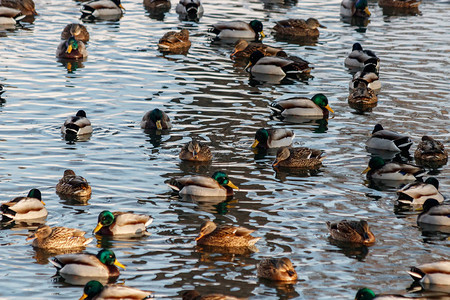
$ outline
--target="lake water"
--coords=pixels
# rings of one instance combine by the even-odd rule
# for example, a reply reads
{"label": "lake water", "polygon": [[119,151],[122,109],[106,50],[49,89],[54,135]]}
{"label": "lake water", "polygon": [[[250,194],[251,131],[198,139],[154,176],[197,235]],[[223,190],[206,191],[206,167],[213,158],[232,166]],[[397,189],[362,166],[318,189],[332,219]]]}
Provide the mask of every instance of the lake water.
{"label": "lake water", "polygon": [[[448,1],[422,1],[418,15],[386,15],[374,0],[368,2],[372,15],[366,29],[342,22],[339,16],[339,1],[259,1],[236,0],[223,2],[204,0],[205,13],[199,23],[182,24],[175,12],[176,1],[172,0],[172,9],[160,20],[150,18],[141,1],[124,1],[125,13],[121,20],[85,24],[91,35],[88,59],[70,72],[55,57],[61,31],[68,22],[79,22],[81,2],[72,1],[36,0],[36,9],[40,14],[34,21],[14,30],[0,30],[0,82],[5,85],[4,102],[0,106],[0,201],[24,195],[32,188],[40,188],[49,213],[46,224],[84,229],[91,236],[99,212],[105,209],[151,214],[155,219],[149,230],[152,235],[140,239],[94,242],[87,247],[86,252],[96,253],[101,245],[113,248],[119,260],[127,266],[117,281],[133,287],[154,291],[157,298],[178,298],[183,290],[196,288],[203,293],[218,292],[253,299],[353,299],[358,287],[369,286],[376,292],[405,293],[412,281],[406,271],[410,266],[449,258],[449,234],[422,232],[416,225],[416,212],[398,212],[395,208],[395,188],[371,186],[362,173],[371,155],[365,150],[365,141],[376,123],[411,136],[414,142],[410,152],[415,150],[422,135],[428,134],[450,146],[449,102],[450,90],[448,82],[450,5]],[[242,67],[229,59],[233,45],[213,42],[207,26],[225,19],[246,20],[258,19],[264,22],[267,44],[284,48],[289,54],[300,56],[313,64],[312,77],[308,81],[290,80],[278,84],[262,83],[250,79]],[[1,299],[73,299],[82,296],[82,287],[65,283],[55,277],[55,269],[48,261],[50,255],[35,251],[26,239],[28,228],[17,226],[0,230]],[[275,155],[255,156],[250,147],[257,128],[270,126],[291,128],[296,134],[294,145],[326,150],[327,157],[318,174],[276,172],[270,167]],[[377,107],[371,112],[357,113],[347,105],[349,74],[342,62],[356,40],[380,57],[382,86]],[[204,219],[257,229],[253,235],[263,237],[257,244],[259,251],[250,255],[215,254],[197,251],[194,239]],[[198,203],[173,196],[165,182],[171,178],[194,174],[209,174],[223,169],[240,189],[228,203]],[[324,92],[336,113],[327,121],[290,124],[270,119],[269,102],[296,96],[310,96]],[[368,248],[344,249],[330,241],[325,222],[345,219],[367,219],[377,239],[376,244]],[[277,42],[270,31],[276,19],[316,17],[325,26],[317,43],[302,45]],[[296,284],[270,284],[256,278],[256,264],[261,258],[289,256],[300,275]],[[55,185],[68,167],[91,182],[93,194],[87,205],[77,205],[56,196]],[[61,136],[60,127],[65,119],[80,109],[85,110],[94,127],[93,136],[86,142],[67,143]],[[179,162],[178,155],[181,145],[189,141],[192,134],[209,143],[214,155],[211,165],[195,166]],[[156,48],[157,41],[165,32],[184,27],[190,29],[192,46],[187,55],[162,55]],[[174,126],[168,133],[158,136],[146,134],[138,125],[144,113],[157,107],[168,112]],[[430,172],[440,180],[442,194],[450,194],[450,169],[448,165]],[[445,297],[450,297],[450,289],[443,288]]]}

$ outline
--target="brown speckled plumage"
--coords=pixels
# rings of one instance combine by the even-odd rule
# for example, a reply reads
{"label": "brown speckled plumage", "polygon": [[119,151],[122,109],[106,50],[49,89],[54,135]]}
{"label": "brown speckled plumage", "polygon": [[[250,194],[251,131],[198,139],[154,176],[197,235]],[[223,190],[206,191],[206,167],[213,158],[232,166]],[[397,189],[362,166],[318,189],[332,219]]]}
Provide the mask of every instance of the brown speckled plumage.
{"label": "brown speckled plumage", "polygon": [[368,245],[375,243],[375,237],[370,230],[367,222],[363,220],[359,221],[351,221],[343,220],[336,223],[326,222],[329,231],[332,238],[338,241]]}
{"label": "brown speckled plumage", "polygon": [[293,281],[297,280],[297,273],[294,268],[289,258],[284,257],[278,259],[274,258],[270,258],[264,259],[258,264],[257,271],[257,277],[263,278],[275,281]]}
{"label": "brown speckled plumage", "polygon": [[293,148],[287,147],[282,148],[278,149],[277,155],[275,160],[273,166],[296,168],[314,169],[319,167],[322,165],[322,161],[325,157],[320,156],[324,153],[320,150],[312,149],[304,147],[297,147]]}
{"label": "brown speckled plumage", "polygon": [[40,225],[34,233],[30,234],[27,240],[34,239],[31,246],[38,248],[49,250],[54,249],[52,250],[67,249],[82,248],[92,241],[94,238],[85,238],[84,236],[86,232],[77,229],[62,227],[51,227],[47,225]]}
{"label": "brown speckled plumage", "polygon": [[373,90],[367,87],[367,82],[361,80],[354,82],[354,90],[350,94],[348,98],[348,103],[350,107],[355,109],[362,110],[372,109],[370,108],[376,107],[378,100],[377,96]]}
{"label": "brown speckled plumage", "polygon": [[33,0],[0,0],[0,5],[3,6],[15,9],[20,10],[23,15],[29,16],[34,15],[38,15],[38,14],[35,9],[35,4]]}
{"label": "brown speckled plumage", "polygon": [[175,52],[181,52],[186,51],[190,48],[191,44],[189,37],[189,31],[186,29],[182,29],[180,32],[172,31],[167,32],[158,42],[158,47],[160,51]]}
{"label": "brown speckled plumage", "polygon": [[197,161],[202,162],[211,161],[212,159],[212,154],[208,146],[208,145],[192,140],[184,145],[179,154],[179,158],[182,160],[187,161]]}
{"label": "brown speckled plumage", "polygon": [[325,27],[320,24],[318,20],[314,18],[310,18],[306,20],[300,19],[289,19],[283,20],[276,22],[276,24],[273,28],[277,36],[286,37],[318,37],[320,33],[319,32],[318,27]]}
{"label": "brown speckled plumage", "polygon": [[233,59],[245,58],[249,58],[252,53],[257,50],[261,51],[265,56],[276,56],[277,53],[283,49],[279,48],[275,48],[267,45],[260,42],[249,42],[243,39],[241,39],[236,42],[234,50],[230,57]]}
{"label": "brown speckled plumage", "polygon": [[85,43],[89,41],[90,36],[85,26],[81,24],[73,23],[66,25],[62,32],[61,33],[61,38],[62,40],[66,40],[70,38],[72,36],[74,36],[76,40],[81,41]]}
{"label": "brown speckled plumage", "polygon": [[380,7],[384,7],[403,8],[416,8],[420,5],[421,1],[415,0],[379,0],[378,3]]}
{"label": "brown speckled plumage", "polygon": [[256,230],[252,230],[242,227],[237,227],[229,225],[223,225],[217,226],[214,222],[210,221],[205,221],[200,228],[200,232],[196,239],[198,245],[202,245],[216,247],[249,247],[254,245],[261,237],[254,237],[249,235]]}
{"label": "brown speckled plumage", "polygon": [[91,194],[91,188],[88,182],[81,176],[77,176],[73,170],[67,169],[64,173],[63,177],[61,178],[56,186],[56,191],[58,194],[78,199],[79,198],[90,198]]}
{"label": "brown speckled plumage", "polygon": [[187,291],[183,292],[182,296],[182,300],[238,300],[241,298],[237,298],[232,296],[228,296],[221,294],[212,294],[202,295],[198,292],[194,290],[189,290],[191,291]]}
{"label": "brown speckled plumage", "polygon": [[422,138],[414,154],[414,157],[417,163],[423,165],[434,164],[437,166],[446,164],[448,160],[448,153],[444,146],[441,142],[434,139],[426,135],[422,137]]}

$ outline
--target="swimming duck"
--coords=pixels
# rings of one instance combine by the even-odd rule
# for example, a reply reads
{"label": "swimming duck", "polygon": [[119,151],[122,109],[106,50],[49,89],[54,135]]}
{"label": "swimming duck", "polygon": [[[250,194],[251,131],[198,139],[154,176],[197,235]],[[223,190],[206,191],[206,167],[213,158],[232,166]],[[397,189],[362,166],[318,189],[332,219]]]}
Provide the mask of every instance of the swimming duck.
{"label": "swimming duck", "polygon": [[[423,211],[417,218],[417,222],[418,224],[422,223],[426,224],[442,226],[450,226],[450,205],[442,205],[437,199],[428,198],[423,205]],[[450,277],[450,269],[449,271],[449,279]]]}
{"label": "swimming duck", "polygon": [[414,157],[417,163],[422,164],[430,164],[443,165],[447,163],[448,159],[448,153],[443,144],[439,141],[437,141],[430,137],[425,135],[422,138],[414,154]]}
{"label": "swimming duck", "polygon": [[38,15],[38,14],[35,9],[35,4],[33,0],[1,0],[0,3],[1,6],[10,8],[18,10],[25,16],[29,16]]}
{"label": "swimming duck", "polygon": [[343,17],[353,17],[368,18],[371,14],[368,8],[368,1],[366,0],[344,0],[341,2],[340,9],[340,15]]}
{"label": "swimming duck", "polygon": [[221,294],[212,294],[202,295],[198,292],[194,290],[190,290],[188,291],[184,291],[182,295],[182,300],[239,300],[242,298],[238,298]]}
{"label": "swimming duck", "polygon": [[354,74],[353,79],[350,81],[349,85],[349,89],[352,90],[356,88],[358,84],[358,80],[362,80],[366,82],[367,83],[367,87],[373,90],[377,90],[381,89],[381,81],[379,80],[379,76],[377,71],[376,69],[376,65],[375,65],[371,63],[365,65],[362,71],[360,71]]}
{"label": "swimming duck", "polygon": [[84,236],[86,232],[77,229],[62,227],[51,227],[47,225],[40,225],[35,232],[31,233],[27,239],[28,241],[33,239],[32,246],[38,248],[49,250],[57,250],[68,249],[83,248],[93,240],[93,238],[85,238]]}
{"label": "swimming duck", "polygon": [[285,76],[288,74],[309,74],[312,68],[310,67],[308,62],[300,58],[292,59],[285,57],[280,56],[279,52],[277,56],[266,56],[260,51],[258,50],[253,52],[250,56],[250,61],[244,70],[252,74],[262,74],[280,76]]}
{"label": "swimming duck", "polygon": [[365,287],[359,289],[355,297],[355,300],[388,300],[401,299],[405,300],[410,299],[422,300],[425,298],[420,298],[416,297],[412,298],[410,297],[406,297],[402,295],[390,294],[385,294],[375,295],[375,293],[370,289]]}
{"label": "swimming duck", "polygon": [[171,7],[171,1],[169,0],[144,0],[143,3],[144,6],[147,10],[156,12],[160,11],[162,12],[169,11]]}
{"label": "swimming duck", "polygon": [[0,211],[4,219],[9,220],[9,219],[16,220],[27,220],[38,219],[46,217],[48,214],[41,197],[41,192],[37,189],[31,189],[26,197],[17,197],[8,202],[2,203],[0,207]]}
{"label": "swimming duck", "polygon": [[373,63],[377,66],[377,72],[379,68],[379,59],[373,51],[369,50],[363,50],[363,49],[360,43],[356,42],[357,43],[354,43],[352,47],[352,51],[345,59],[344,63],[347,68],[352,68],[350,69],[359,68],[363,68],[366,63],[366,61],[371,60],[367,63]]}
{"label": "swimming duck", "polygon": [[254,148],[259,147],[257,148],[262,148],[266,149],[270,148],[274,148],[290,146],[295,135],[293,131],[288,129],[280,128],[274,129],[276,128],[271,128],[267,129],[263,128],[259,128],[256,133],[254,142],[251,147]]}
{"label": "swimming duck", "polygon": [[56,56],[59,58],[66,59],[82,59],[87,57],[88,53],[86,49],[85,44],[81,41],[76,40],[74,37],[71,37],[67,40],[61,41],[61,42],[58,47],[56,52]]}
{"label": "swimming duck", "polygon": [[257,277],[263,278],[275,281],[293,281],[297,280],[297,273],[292,264],[289,258],[284,257],[279,259],[273,258],[269,258],[261,260],[257,267]]}
{"label": "swimming duck", "polygon": [[220,171],[216,171],[211,177],[201,176],[190,176],[171,180],[168,185],[175,191],[179,193],[179,195],[187,195],[204,197],[221,196],[233,196],[233,189],[238,190],[238,187],[233,184],[225,173]]}
{"label": "swimming duck", "polygon": [[416,281],[420,281],[421,283],[433,285],[450,285],[450,261],[439,261],[437,262],[424,264],[415,267],[411,267],[410,271],[406,272]]}
{"label": "swimming duck", "polygon": [[84,43],[88,42],[90,37],[89,33],[84,25],[76,23],[72,23],[67,25],[66,25],[62,32],[61,33],[61,39],[64,40],[68,40],[72,36],[76,39],[74,40],[80,41]]}
{"label": "swimming duck", "polygon": [[3,6],[0,6],[0,26],[16,25],[19,21],[26,17],[26,16],[21,13],[20,10],[15,9]]}
{"label": "swimming duck", "polygon": [[62,126],[61,129],[62,134],[76,135],[80,135],[91,134],[93,130],[92,129],[91,123],[87,117],[86,118],[86,113],[84,110],[80,110],[75,114],[77,115],[68,117]]}
{"label": "swimming duck", "polygon": [[151,297],[152,292],[148,291],[144,291],[134,288],[126,286],[119,284],[109,284],[104,286],[99,282],[95,280],[91,280],[84,286],[83,295],[79,300],[112,300],[127,299],[131,300],[133,299],[138,300],[147,299]]}
{"label": "swimming duck", "polygon": [[100,18],[98,19],[106,18],[110,18],[116,16],[122,16],[124,8],[121,3],[121,0],[94,0],[84,4],[81,9],[82,14],[81,18],[87,19],[91,19]]}
{"label": "swimming duck", "polygon": [[204,10],[200,0],[180,0],[176,7],[176,11],[179,15],[179,19],[182,21],[193,21],[197,22],[202,16],[204,12]]}
{"label": "swimming duck", "polygon": [[439,183],[437,179],[433,177],[429,177],[423,182],[420,181],[407,184],[404,187],[397,191],[398,198],[398,202],[402,204],[413,205],[423,205],[425,201],[429,198],[434,198],[441,204],[444,200],[443,195],[438,191]]}
{"label": "swimming duck", "polygon": [[277,101],[270,104],[270,109],[276,114],[283,116],[289,116],[312,117],[327,118],[330,112],[335,113],[329,105],[327,97],[322,93],[314,95],[311,99],[304,97],[300,97]]}
{"label": "swimming duck", "polygon": [[383,7],[400,8],[416,8],[420,5],[421,1],[419,0],[378,0],[378,3],[380,7],[385,8]]}
{"label": "swimming duck", "polygon": [[398,163],[394,162],[386,163],[382,158],[377,156],[370,159],[368,166],[363,172],[363,174],[367,173],[367,179],[389,180],[394,181],[413,181],[424,174],[424,170],[420,167],[408,164]]}
{"label": "swimming duck", "polygon": [[189,32],[187,29],[183,29],[179,32],[173,31],[168,32],[159,40],[158,45],[159,50],[165,52],[183,52],[187,51],[190,47],[191,43],[189,39]]}
{"label": "swimming duck", "polygon": [[267,45],[260,42],[249,42],[243,39],[241,39],[236,42],[235,47],[233,53],[229,56],[233,59],[245,58],[249,58],[252,53],[257,50],[261,52],[266,56],[276,56],[277,53],[283,49],[279,48],[275,48]]}
{"label": "swimming duck", "polygon": [[318,37],[320,33],[319,32],[318,28],[326,28],[325,26],[321,25],[317,19],[313,18],[308,18],[306,21],[302,19],[289,19],[278,21],[277,20],[276,24],[273,28],[277,36],[294,38],[297,37]]}
{"label": "swimming duck", "polygon": [[249,23],[241,21],[236,21],[220,22],[211,26],[213,27],[208,31],[215,33],[218,38],[225,39],[244,39],[259,40],[259,37],[264,38],[263,25],[259,20],[253,20]]}
{"label": "swimming duck", "polygon": [[144,115],[141,122],[141,128],[144,129],[156,129],[160,130],[165,129],[169,129],[172,127],[169,116],[163,111],[157,108],[155,108]]}
{"label": "swimming duck", "polygon": [[112,212],[105,210],[99,214],[98,219],[98,223],[96,227],[93,232],[96,234],[113,236],[114,235],[140,235],[145,234],[147,227],[153,222],[153,218],[149,216],[141,214],[136,214],[128,212]]}
{"label": "swimming duck", "polygon": [[336,223],[326,222],[328,229],[332,238],[338,241],[368,245],[372,245],[375,241],[375,237],[369,228],[368,222],[364,220],[356,221],[351,221],[343,220]]}
{"label": "swimming duck", "polygon": [[201,226],[199,235],[196,237],[197,245],[200,245],[216,247],[249,247],[254,245],[262,237],[254,237],[249,235],[256,230],[252,230],[242,227],[237,227],[229,225],[223,225],[217,226],[214,222],[207,220]]}
{"label": "swimming duck", "polygon": [[376,124],[373,129],[371,137],[366,141],[366,146],[369,148],[395,152],[408,152],[408,151],[412,144],[412,140],[409,136],[392,131],[388,130],[385,130],[381,124]]}
{"label": "swimming duck", "polygon": [[112,250],[106,249],[102,249],[96,255],[83,253],[57,255],[54,259],[50,261],[58,270],[59,274],[85,277],[108,278],[116,278],[121,274],[117,266],[125,269],[125,266],[120,263],[116,258],[115,254]]}
{"label": "swimming duck", "polygon": [[86,179],[81,176],[77,176],[72,169],[65,170],[62,178],[61,178],[56,186],[56,193],[58,194],[76,198],[89,198],[91,195],[91,188],[89,184]]}
{"label": "swimming duck", "polygon": [[297,147],[293,148],[289,147],[283,147],[279,148],[277,153],[276,158],[272,165],[274,167],[302,168],[307,169],[316,169],[322,165],[322,161],[325,157],[320,156],[324,153],[320,150],[317,150],[304,147]]}
{"label": "swimming duck", "polygon": [[368,87],[368,83],[366,81],[357,79],[353,84],[354,89],[350,93],[348,99],[348,103],[350,107],[359,110],[365,111],[370,109],[376,107],[378,100],[376,93]]}
{"label": "swimming duck", "polygon": [[185,144],[181,150],[179,154],[179,158],[182,160],[187,161],[197,161],[201,162],[210,161],[212,160],[212,154],[208,146],[208,145],[198,142],[197,141],[193,139],[193,140]]}

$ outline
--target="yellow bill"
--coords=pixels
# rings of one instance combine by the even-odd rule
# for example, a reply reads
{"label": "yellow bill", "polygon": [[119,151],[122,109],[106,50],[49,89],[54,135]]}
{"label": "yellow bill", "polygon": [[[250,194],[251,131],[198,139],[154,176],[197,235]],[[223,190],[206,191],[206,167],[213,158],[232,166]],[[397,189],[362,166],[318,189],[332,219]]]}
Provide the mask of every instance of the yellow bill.
{"label": "yellow bill", "polygon": [[334,110],[327,104],[325,107],[327,110],[333,113],[334,113]]}
{"label": "yellow bill", "polygon": [[361,173],[364,174],[365,174],[371,170],[371,169],[372,168],[368,167]]}
{"label": "yellow bill", "polygon": [[156,121],[156,126],[158,130],[161,130],[162,128],[161,120],[157,120],[159,121]]}
{"label": "yellow bill", "polygon": [[259,141],[255,139],[255,140],[252,145],[251,147],[254,148],[256,148],[259,143]]}
{"label": "yellow bill", "polygon": [[125,269],[127,268],[116,259],[114,262],[114,266],[115,265],[124,269]]}
{"label": "yellow bill", "polygon": [[228,181],[228,183],[226,185],[233,189],[239,190],[239,188],[230,181]]}
{"label": "yellow bill", "polygon": [[93,232],[96,233],[104,226],[99,222]]}

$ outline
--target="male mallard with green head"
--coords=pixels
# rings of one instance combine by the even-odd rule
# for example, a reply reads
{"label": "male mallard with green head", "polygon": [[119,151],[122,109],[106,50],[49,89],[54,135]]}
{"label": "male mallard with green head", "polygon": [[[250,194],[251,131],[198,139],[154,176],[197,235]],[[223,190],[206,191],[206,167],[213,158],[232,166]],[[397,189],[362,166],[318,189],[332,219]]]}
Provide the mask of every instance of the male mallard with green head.
{"label": "male mallard with green head", "polygon": [[18,221],[37,219],[45,218],[48,214],[48,213],[45,207],[45,204],[42,200],[41,196],[41,192],[37,189],[31,189],[26,197],[17,197],[7,202],[1,204],[0,209],[2,219],[7,220],[20,220]]}
{"label": "male mallard with green head", "polygon": [[343,242],[355,243],[359,244],[370,245],[375,242],[375,237],[369,228],[368,222],[364,220],[356,221],[351,221],[343,220],[336,223],[326,222],[331,237],[335,240]]}
{"label": "male mallard with green head", "polygon": [[256,149],[256,147],[265,149],[283,147],[290,146],[295,136],[294,132],[292,130],[281,128],[271,128],[267,129],[263,128],[259,128],[255,134],[255,138],[253,143],[251,147]]}
{"label": "male mallard with green head", "polygon": [[138,300],[147,299],[152,296],[152,292],[148,291],[145,291],[130,287],[120,284],[110,284],[103,286],[99,281],[93,280],[86,283],[83,290],[83,296],[78,300],[121,300],[119,299]]}
{"label": "male mallard with green head", "polygon": [[[423,211],[417,218],[417,224],[426,224],[440,226],[450,226],[450,205],[446,204],[441,204],[437,199],[428,198],[423,205]],[[450,275],[450,269],[449,272]]]}
{"label": "male mallard with green head", "polygon": [[261,237],[254,237],[249,235],[256,230],[252,230],[242,227],[237,227],[229,225],[222,225],[218,226],[213,222],[208,220],[208,221],[203,222],[202,226],[201,226],[199,235],[196,237],[197,245],[201,245],[215,247],[248,247],[253,246]]}
{"label": "male mallard with green head", "polygon": [[211,161],[212,159],[212,154],[208,146],[208,145],[199,142],[193,139],[189,142],[184,145],[181,150],[179,154],[179,158],[184,161],[203,162]]}
{"label": "male mallard with green head", "polygon": [[324,94],[319,93],[315,95],[310,99],[305,97],[300,97],[277,101],[270,104],[270,108],[275,114],[283,116],[309,117],[327,118],[330,112],[334,113],[333,109],[329,106],[328,99]]}
{"label": "male mallard with green head", "polygon": [[402,295],[390,294],[384,294],[376,295],[371,289],[364,287],[365,288],[360,288],[357,292],[356,297],[355,295],[355,300],[393,300],[397,299],[402,300],[400,299],[406,300],[410,299],[411,300],[415,299],[418,300],[424,300],[423,298],[413,297],[415,298],[406,297]]}
{"label": "male mallard with green head", "polygon": [[260,261],[257,267],[257,275],[258,277],[274,281],[297,281],[297,273],[292,264],[289,258],[284,257],[279,259],[273,258],[267,258]]}
{"label": "male mallard with green head", "polygon": [[147,215],[130,213],[131,212],[112,212],[105,210],[100,213],[98,217],[98,222],[96,227],[94,230],[94,234],[106,235],[110,236],[123,235],[142,235],[146,233],[146,228],[153,222],[153,218]]}
{"label": "male mallard with green head", "polygon": [[82,13],[81,19],[108,19],[112,17],[120,17],[123,13],[124,8],[121,3],[121,0],[94,0],[83,4],[80,10]]}
{"label": "male mallard with green head", "polygon": [[318,28],[326,28],[325,26],[321,25],[317,19],[313,18],[308,18],[307,20],[301,19],[289,19],[277,21],[275,26],[273,28],[277,36],[294,38],[299,37],[318,37],[320,33],[319,32]]}
{"label": "male mallard with green head", "polygon": [[86,232],[76,229],[64,227],[51,227],[47,225],[41,225],[32,233],[28,236],[27,240],[33,240],[32,245],[33,247],[48,250],[76,249],[83,248],[93,240],[93,238],[87,238],[83,236],[87,233]]}
{"label": "male mallard with green head", "polygon": [[346,57],[344,63],[346,67],[352,69],[359,68],[363,68],[366,64],[367,61],[373,62],[376,66],[378,73],[379,65],[379,59],[373,51],[369,50],[364,50],[360,43],[357,42],[353,44],[351,53]]}
{"label": "male mallard with green head", "polygon": [[425,182],[419,181],[411,183],[406,185],[397,191],[398,198],[398,202],[402,204],[413,205],[423,205],[425,201],[429,198],[434,198],[441,204],[444,200],[444,196],[438,191],[439,185],[439,181],[433,177],[428,177]]}
{"label": "male mallard with green head", "polygon": [[61,126],[61,130],[62,134],[67,135],[73,135],[75,136],[80,135],[91,134],[93,131],[90,120],[87,118],[86,113],[84,110],[79,110],[76,114],[75,116],[71,116],[67,118],[63,125]]}
{"label": "male mallard with green head", "polygon": [[218,38],[225,39],[242,39],[257,40],[261,39],[265,37],[263,30],[263,24],[257,20],[253,20],[248,23],[241,21],[230,21],[220,22],[216,24],[212,25],[209,31],[216,34]]}
{"label": "male mallard with green head", "polygon": [[191,21],[198,22],[201,17],[203,16],[204,10],[203,6],[200,0],[180,0],[176,7],[176,13],[178,13],[180,21]]}
{"label": "male mallard with green head", "polygon": [[163,111],[157,108],[155,108],[144,115],[140,124],[142,129],[155,129],[159,130],[166,129],[170,129],[172,126],[169,116]]}
{"label": "male mallard with green head", "polygon": [[190,176],[171,180],[168,185],[181,196],[186,195],[204,197],[219,197],[224,196],[224,197],[233,195],[233,189],[238,189],[238,187],[236,186],[229,180],[228,175],[220,171],[216,171],[211,177],[201,176]]}
{"label": "male mallard with green head", "polygon": [[408,152],[408,151],[412,144],[411,138],[407,135],[384,129],[381,124],[376,124],[373,129],[371,137],[366,141],[366,145],[368,148],[394,152]]}
{"label": "male mallard with green head", "polygon": [[88,55],[85,45],[82,41],[74,39],[76,38],[72,36],[69,39],[61,41],[61,42],[58,47],[56,52],[56,56],[59,58],[66,59],[75,59],[73,60],[83,59],[87,57]]}
{"label": "male mallard with green head", "polygon": [[322,157],[323,151],[304,147],[283,147],[277,150],[276,158],[272,165],[274,167],[300,168],[305,169],[315,169],[319,168],[322,164],[322,162],[325,157]]}
{"label": "male mallard with green head", "polygon": [[386,163],[382,158],[377,156],[370,159],[368,166],[363,172],[363,174],[367,174],[367,179],[371,179],[393,181],[415,181],[417,177],[421,177],[424,173],[424,170],[420,167],[408,164],[392,162]]}
{"label": "male mallard with green head", "polygon": [[344,0],[341,2],[340,9],[340,15],[343,17],[347,17],[347,18],[351,17],[368,18],[371,14],[368,8],[368,1],[366,0]]}

